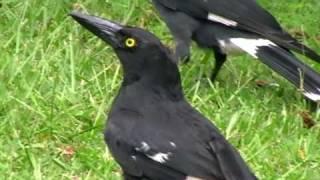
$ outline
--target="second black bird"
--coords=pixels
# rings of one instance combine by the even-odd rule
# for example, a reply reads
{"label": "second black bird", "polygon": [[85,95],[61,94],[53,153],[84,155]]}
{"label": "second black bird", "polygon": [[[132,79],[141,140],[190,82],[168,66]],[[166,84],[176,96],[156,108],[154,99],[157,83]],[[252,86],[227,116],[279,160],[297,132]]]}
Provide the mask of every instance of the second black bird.
{"label": "second black bird", "polygon": [[105,139],[113,155],[122,168],[125,180],[251,180],[256,178],[233,146],[229,144],[214,125],[187,102],[184,97],[178,69],[173,57],[168,49],[152,34],[141,29],[124,26],[103,19],[74,12],[70,15],[82,25],[107,43],[111,45],[119,58],[124,71],[124,78],[119,92],[114,102],[108,117]]}
{"label": "second black bird", "polygon": [[213,49],[215,54],[216,64],[211,75],[211,80],[215,79],[220,69],[226,60],[228,55],[243,51],[258,59],[299,88],[307,98],[315,102],[320,101],[320,75],[310,67],[303,63],[289,51],[292,50],[306,56],[320,63],[320,56],[314,51],[302,44],[281,28],[279,24],[273,16],[257,4],[256,0],[151,0],[168,26],[172,33],[176,41],[176,55],[178,59],[189,57],[189,48],[191,40],[194,40],[199,46]]}

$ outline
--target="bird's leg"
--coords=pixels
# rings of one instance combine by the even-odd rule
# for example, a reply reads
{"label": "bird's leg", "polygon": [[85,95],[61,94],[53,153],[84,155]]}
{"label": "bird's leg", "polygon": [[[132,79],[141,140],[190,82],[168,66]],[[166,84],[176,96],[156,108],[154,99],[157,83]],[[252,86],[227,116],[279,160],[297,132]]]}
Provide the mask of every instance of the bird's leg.
{"label": "bird's leg", "polygon": [[216,78],[221,68],[226,60],[227,57],[226,54],[221,53],[217,51],[214,51],[215,59],[215,66],[212,71],[211,74],[210,79],[213,83]]}
{"label": "bird's leg", "polygon": [[180,61],[184,63],[188,63],[190,60],[190,49],[191,39],[189,38],[176,38],[176,51],[175,53],[177,62],[178,61]]}

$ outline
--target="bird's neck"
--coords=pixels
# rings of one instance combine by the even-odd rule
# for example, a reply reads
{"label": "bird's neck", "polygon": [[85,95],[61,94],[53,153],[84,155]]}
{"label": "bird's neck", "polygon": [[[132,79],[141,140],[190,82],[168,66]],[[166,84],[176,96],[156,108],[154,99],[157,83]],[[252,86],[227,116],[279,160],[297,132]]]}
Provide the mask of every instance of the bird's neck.
{"label": "bird's neck", "polygon": [[127,101],[130,99],[135,99],[139,104],[139,99],[144,99],[146,103],[148,100],[169,101],[178,101],[184,98],[182,89],[181,85],[181,81],[178,67],[168,54],[164,52],[159,53],[157,50],[153,57],[140,57],[142,58],[135,61],[136,62],[140,62],[131,64],[127,63],[123,63],[124,77],[122,85],[120,90],[118,99],[122,98],[121,101]]}
{"label": "bird's neck", "polygon": [[159,58],[159,59],[150,60],[146,60],[143,64],[133,68],[132,69],[133,65],[129,67],[123,66],[124,70],[124,77],[122,85],[122,89],[126,89],[137,90],[147,93],[157,93],[158,90],[162,95],[171,94],[179,94],[179,96],[182,96],[181,80],[178,67],[174,62],[168,59],[163,59]]}
{"label": "bird's neck", "polygon": [[163,79],[164,76],[162,74],[162,79],[156,79],[152,76],[148,76],[139,77],[138,75],[134,76],[127,76],[127,80],[125,77],[120,89],[117,97],[115,100],[115,104],[119,107],[131,109],[135,109],[137,110],[144,107],[155,106],[159,104],[164,104],[172,102],[182,101],[184,98],[179,76],[174,78],[172,77],[167,79]]}
{"label": "bird's neck", "polygon": [[126,97],[127,98],[131,98],[130,96],[134,97],[135,98],[141,98],[147,96],[157,99],[162,100],[178,101],[182,99],[183,97],[183,92],[180,81],[180,78],[176,79],[177,78],[169,79],[158,79],[151,77],[147,77],[129,76],[132,78],[128,79],[124,79],[120,90],[120,95],[122,95]]}

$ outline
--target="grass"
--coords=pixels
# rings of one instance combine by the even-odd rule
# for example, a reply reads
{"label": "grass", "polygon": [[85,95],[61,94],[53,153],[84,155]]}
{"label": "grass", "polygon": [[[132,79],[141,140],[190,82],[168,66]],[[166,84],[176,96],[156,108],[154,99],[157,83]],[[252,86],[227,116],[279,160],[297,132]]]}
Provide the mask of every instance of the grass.
{"label": "grass", "polygon": [[[86,0],[80,1],[52,0],[2,0],[0,10],[0,136],[0,179],[102,179],[115,180],[120,179],[121,171],[105,147],[102,133],[107,113],[121,81],[121,71],[117,59],[111,49],[72,20],[66,14],[73,9],[79,9],[118,21],[146,28],[156,34],[167,44],[173,46],[172,39],[165,26],[147,0],[120,0],[114,1],[104,0]],[[204,78],[213,65],[212,55],[208,58],[208,52],[194,46],[193,51],[192,62],[181,67],[184,90],[189,101],[216,124],[226,136],[241,152],[246,160],[261,179],[300,179],[311,180],[320,178],[320,126],[316,125],[311,129],[303,128],[303,121],[298,112],[307,110],[307,106],[301,95],[293,86],[260,63],[247,56],[231,57],[214,84]],[[317,0],[305,0],[277,1],[259,0],[261,4],[273,13],[289,32],[308,32],[302,36],[305,43],[320,53],[320,17],[318,13],[320,6]],[[279,87],[267,86],[259,89],[254,81],[261,80],[279,84]],[[312,118],[319,123],[320,111],[312,113]],[[315,69],[320,70],[320,66],[306,59]]]}

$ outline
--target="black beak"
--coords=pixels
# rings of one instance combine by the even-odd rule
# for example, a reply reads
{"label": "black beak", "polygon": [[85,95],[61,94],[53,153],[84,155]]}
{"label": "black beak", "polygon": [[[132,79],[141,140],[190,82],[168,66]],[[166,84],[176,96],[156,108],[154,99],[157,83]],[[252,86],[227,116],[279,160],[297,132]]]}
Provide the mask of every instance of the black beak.
{"label": "black beak", "polygon": [[120,46],[121,37],[120,36],[119,31],[124,28],[123,27],[123,26],[117,23],[107,20],[94,16],[87,15],[77,12],[71,12],[70,15],[71,16],[79,23],[94,34],[109,44],[113,47],[117,47]]}

